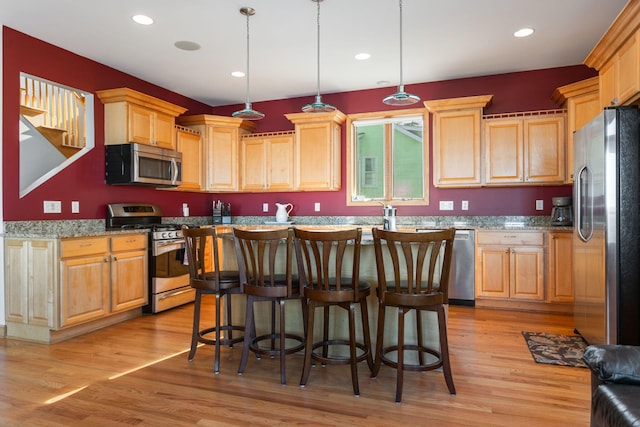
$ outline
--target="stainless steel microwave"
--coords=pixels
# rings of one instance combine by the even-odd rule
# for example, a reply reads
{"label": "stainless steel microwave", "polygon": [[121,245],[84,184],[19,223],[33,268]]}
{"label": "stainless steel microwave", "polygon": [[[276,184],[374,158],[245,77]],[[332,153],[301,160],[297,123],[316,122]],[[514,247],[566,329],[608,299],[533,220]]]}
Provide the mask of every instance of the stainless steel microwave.
{"label": "stainless steel microwave", "polygon": [[120,185],[142,185],[158,187],[174,187],[181,184],[182,168],[182,153],[173,150],[137,143],[125,143],[127,144],[106,145],[106,183]]}

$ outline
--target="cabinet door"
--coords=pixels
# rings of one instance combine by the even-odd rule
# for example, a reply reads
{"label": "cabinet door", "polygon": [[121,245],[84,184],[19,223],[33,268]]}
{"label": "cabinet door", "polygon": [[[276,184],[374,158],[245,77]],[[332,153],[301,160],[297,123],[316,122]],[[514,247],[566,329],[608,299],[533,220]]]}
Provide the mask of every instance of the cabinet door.
{"label": "cabinet door", "polygon": [[563,115],[551,115],[542,117],[526,118],[524,122],[524,159],[525,183],[563,183],[565,179],[565,131]]}
{"label": "cabinet door", "polygon": [[237,128],[226,127],[222,126],[208,126],[205,153],[206,162],[205,167],[206,174],[205,178],[207,190],[214,191],[238,191],[238,149],[239,141]]}
{"label": "cabinet door", "polygon": [[599,73],[599,80],[600,102],[601,108],[603,109],[610,106],[614,106],[619,104],[619,100],[617,96],[616,83],[616,63],[615,58],[613,58],[603,66]]}
{"label": "cabinet door", "polygon": [[6,243],[5,265],[6,269],[6,320],[9,321],[53,328],[57,327],[56,318],[56,308],[57,296],[56,279],[57,263],[55,247],[55,240],[16,240],[8,239]]}
{"label": "cabinet door", "polygon": [[267,175],[268,188],[272,191],[283,191],[292,190],[294,186],[294,135],[281,135],[279,136],[273,136],[268,139],[269,143],[267,149],[267,158],[268,158],[266,171]]}
{"label": "cabinet door", "polygon": [[183,190],[190,190],[199,191],[202,187],[202,142],[199,134],[178,129],[176,131],[176,149],[182,153],[182,184],[177,188]]}
{"label": "cabinet door", "polygon": [[616,93],[620,105],[625,105],[627,101],[640,91],[640,66],[638,62],[640,58],[638,50],[640,45],[637,32],[627,40],[617,53],[616,58],[617,63],[616,68]]}
{"label": "cabinet door", "polygon": [[143,306],[148,303],[148,283],[147,250],[138,250],[140,251],[113,253],[111,259],[111,311],[115,312]]}
{"label": "cabinet door", "polygon": [[573,251],[572,238],[572,233],[568,232],[560,232],[556,233],[549,233],[549,272],[548,276],[549,284],[548,288],[549,292],[548,299],[552,302],[573,302],[574,296],[574,290],[572,274],[573,270],[572,263],[572,255]]}
{"label": "cabinet door", "polygon": [[523,183],[523,123],[521,119],[487,119],[484,124],[485,156],[485,182],[488,184],[511,183]]}
{"label": "cabinet door", "polygon": [[154,111],[132,104],[128,105],[128,142],[135,142],[150,145],[154,145]]}
{"label": "cabinet door", "polygon": [[510,249],[511,257],[510,265],[511,275],[511,281],[510,298],[522,300],[537,300],[539,301],[544,299],[544,251],[543,247],[515,247]]}
{"label": "cabinet door", "polygon": [[60,297],[60,326],[68,326],[99,318],[108,314],[109,310],[109,261],[106,255],[102,255],[76,258],[61,261],[60,266],[61,277],[60,282],[61,288]]}
{"label": "cabinet door", "polygon": [[251,192],[252,191],[264,191],[268,185],[266,173],[267,163],[267,139],[262,137],[241,138],[240,169],[240,173],[241,191]]}
{"label": "cabinet door", "polygon": [[154,116],[154,130],[153,137],[154,139],[153,144],[163,148],[174,150],[176,149],[175,124],[175,118],[170,115],[156,112]]}
{"label": "cabinet door", "polygon": [[574,148],[574,132],[581,128],[598,115],[601,110],[600,105],[600,94],[596,91],[594,92],[569,98],[567,102],[567,147],[566,151],[567,157],[566,161],[567,169],[566,174],[567,176],[566,183],[573,183],[573,176],[574,160],[573,156]]}
{"label": "cabinet door", "polygon": [[481,182],[480,162],[481,154],[480,149],[481,109],[470,109],[468,110],[442,111],[433,114],[433,165],[434,171],[433,180],[435,187],[479,186]]}
{"label": "cabinet door", "polygon": [[505,299],[509,297],[509,284],[510,276],[509,272],[510,252],[508,247],[498,246],[477,246],[476,251],[476,297],[500,298]]}
{"label": "cabinet door", "polygon": [[340,176],[340,126],[330,121],[324,122],[301,123],[296,125],[296,145],[295,149],[296,181],[296,188],[301,191],[310,190],[314,191],[323,190],[339,190],[341,185]]}

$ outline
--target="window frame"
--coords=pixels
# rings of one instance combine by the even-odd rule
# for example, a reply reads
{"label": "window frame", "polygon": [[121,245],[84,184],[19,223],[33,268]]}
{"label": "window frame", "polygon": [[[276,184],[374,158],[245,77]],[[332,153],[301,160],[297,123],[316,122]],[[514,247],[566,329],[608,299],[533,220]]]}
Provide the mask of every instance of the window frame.
{"label": "window frame", "polygon": [[[346,123],[347,127],[347,140],[346,149],[347,165],[346,206],[378,206],[382,203],[403,206],[429,206],[430,176],[430,144],[429,111],[425,108],[409,109],[351,114],[347,115]],[[385,194],[385,200],[376,199],[360,200],[352,200],[356,192],[356,179],[361,173],[357,164],[358,160],[356,154],[357,135],[355,131],[354,122],[395,120],[412,116],[422,116],[423,122],[423,181],[424,194],[422,199],[412,199],[408,200],[396,199],[388,199],[389,194]],[[393,171],[389,162],[384,161],[384,165],[377,165],[383,167],[385,182],[391,182]],[[385,154],[391,153],[391,146],[389,143],[385,148]]]}

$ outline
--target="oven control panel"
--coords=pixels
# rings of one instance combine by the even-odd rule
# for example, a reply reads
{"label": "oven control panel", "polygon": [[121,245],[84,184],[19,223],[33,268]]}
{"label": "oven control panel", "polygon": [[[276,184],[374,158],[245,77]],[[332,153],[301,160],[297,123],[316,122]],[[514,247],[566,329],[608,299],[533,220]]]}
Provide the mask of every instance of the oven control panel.
{"label": "oven control panel", "polygon": [[180,230],[167,230],[163,231],[157,231],[153,232],[153,239],[156,240],[161,240],[178,239],[183,237],[182,231]]}

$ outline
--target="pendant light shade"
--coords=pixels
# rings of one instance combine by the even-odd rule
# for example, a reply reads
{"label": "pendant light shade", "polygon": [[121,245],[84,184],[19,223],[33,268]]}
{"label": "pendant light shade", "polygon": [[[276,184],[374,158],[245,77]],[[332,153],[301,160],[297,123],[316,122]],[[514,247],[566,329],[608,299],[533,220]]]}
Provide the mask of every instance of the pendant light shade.
{"label": "pendant light shade", "polygon": [[388,105],[397,106],[401,106],[410,105],[420,101],[420,98],[416,95],[406,93],[404,89],[403,78],[403,52],[402,35],[403,29],[402,20],[403,12],[402,14],[403,4],[402,0],[399,0],[400,20],[400,81],[397,92],[384,98],[383,103]]}
{"label": "pendant light shade", "polygon": [[317,113],[332,112],[336,110],[335,106],[322,102],[320,91],[320,3],[324,0],[310,0],[317,3],[317,93],[315,98],[315,102],[306,105],[301,108],[303,112]]}
{"label": "pendant light shade", "polygon": [[240,13],[246,17],[247,49],[246,72],[246,94],[245,109],[231,113],[233,117],[249,120],[257,120],[262,119],[265,115],[262,113],[252,109],[252,105],[250,101],[250,90],[249,57],[249,17],[255,14],[255,9],[248,7],[244,7],[240,9]]}

